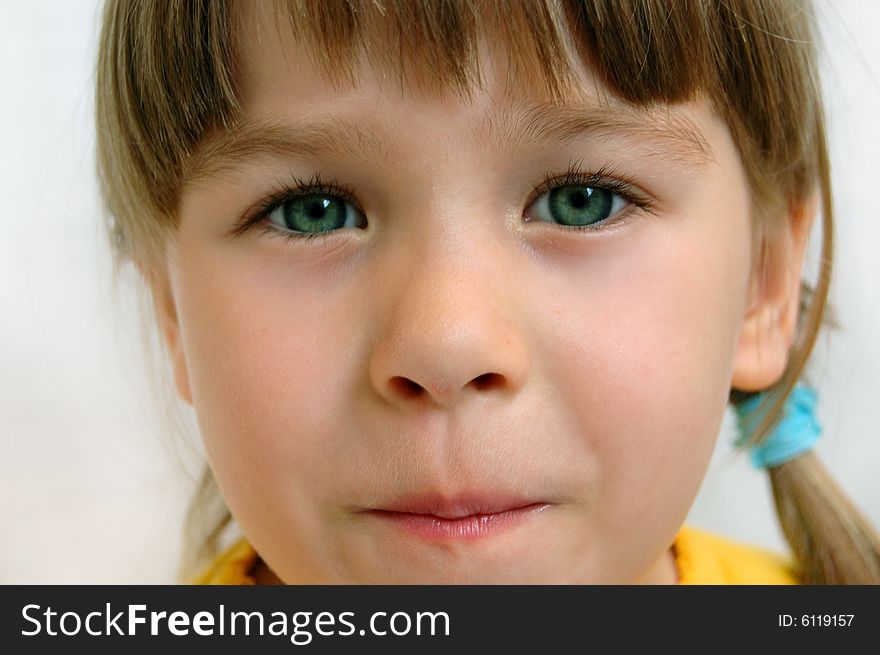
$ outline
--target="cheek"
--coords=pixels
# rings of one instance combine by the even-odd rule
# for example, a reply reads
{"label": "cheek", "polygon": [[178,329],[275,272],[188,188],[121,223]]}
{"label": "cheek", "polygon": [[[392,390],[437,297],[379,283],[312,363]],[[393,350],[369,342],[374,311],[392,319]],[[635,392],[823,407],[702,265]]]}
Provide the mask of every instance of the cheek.
{"label": "cheek", "polygon": [[[346,316],[344,299],[329,299],[330,289],[315,284],[316,278],[308,278],[312,285],[279,276],[285,269],[266,262],[242,263],[211,252],[209,257],[193,250],[182,258],[187,266],[178,272],[176,292],[180,299],[180,322],[194,402],[206,450],[219,483],[233,512],[245,521],[271,525],[280,520],[302,525],[310,520],[304,513],[330,484],[338,450],[329,452],[328,434],[342,434],[346,413],[339,407],[347,384],[352,383],[356,363],[340,338],[349,332],[350,317]],[[272,497],[272,504],[255,501]]]}
{"label": "cheek", "polygon": [[594,251],[552,270],[553,292],[533,295],[544,303],[538,315],[548,316],[540,342],[551,346],[538,358],[547,363],[546,379],[559,381],[560,406],[572,413],[571,419],[586,442],[588,456],[599,462],[595,509],[600,522],[623,537],[635,524],[666,529],[685,516],[705,472],[726,404],[748,270],[747,230],[739,213],[701,221],[697,217],[658,220],[605,243],[597,243]]}

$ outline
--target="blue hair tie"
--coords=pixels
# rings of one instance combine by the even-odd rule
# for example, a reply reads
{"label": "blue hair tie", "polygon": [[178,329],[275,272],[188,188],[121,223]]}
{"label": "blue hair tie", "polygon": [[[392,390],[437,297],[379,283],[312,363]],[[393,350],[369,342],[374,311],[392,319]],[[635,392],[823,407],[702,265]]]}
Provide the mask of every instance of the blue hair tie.
{"label": "blue hair tie", "polygon": [[[767,436],[762,443],[751,447],[750,457],[753,465],[758,468],[768,468],[778,466],[811,449],[820,436],[822,429],[814,413],[818,395],[812,388],[799,384],[790,393],[784,405],[782,418],[778,424]],[[764,399],[764,394],[756,394],[745,401],[733,406],[737,416],[740,435],[734,445],[741,448],[765,415],[754,411]]]}

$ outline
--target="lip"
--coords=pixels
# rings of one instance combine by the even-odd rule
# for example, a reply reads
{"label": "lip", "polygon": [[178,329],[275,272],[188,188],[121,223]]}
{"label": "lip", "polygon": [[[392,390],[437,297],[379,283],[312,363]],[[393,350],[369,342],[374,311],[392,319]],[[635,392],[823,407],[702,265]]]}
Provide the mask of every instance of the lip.
{"label": "lip", "polygon": [[447,540],[454,539],[469,540],[487,537],[511,528],[535,516],[550,506],[549,502],[508,495],[478,493],[447,497],[435,494],[419,494],[402,497],[387,505],[378,508],[366,510],[367,514],[416,536],[431,540]]}

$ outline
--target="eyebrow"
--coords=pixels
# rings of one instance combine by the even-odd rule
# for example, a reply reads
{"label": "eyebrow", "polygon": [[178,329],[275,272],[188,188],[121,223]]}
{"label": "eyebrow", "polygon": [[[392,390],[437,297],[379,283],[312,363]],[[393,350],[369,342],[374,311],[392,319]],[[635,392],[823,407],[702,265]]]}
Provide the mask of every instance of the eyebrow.
{"label": "eyebrow", "polygon": [[[483,146],[499,145],[506,149],[515,149],[543,143],[567,143],[582,135],[609,136],[619,135],[638,143],[651,156],[663,157],[665,161],[699,168],[713,160],[713,153],[707,140],[695,123],[680,113],[668,110],[642,110],[623,107],[577,106],[557,106],[541,104],[512,111],[496,112],[484,118],[473,137]],[[388,137],[379,129],[366,123],[353,123],[336,116],[290,120],[244,118],[232,129],[214,134],[196,150],[184,177],[189,181],[214,176],[259,159],[297,155],[336,155],[359,156],[372,163],[387,160],[390,154]]]}
{"label": "eyebrow", "polygon": [[656,109],[640,109],[623,106],[614,107],[596,106],[555,106],[544,104],[532,106],[518,112],[507,112],[488,116],[484,121],[483,129],[488,142],[511,144],[515,148],[537,142],[568,142],[584,134],[612,137],[621,136],[636,143],[649,154],[686,166],[700,167],[714,161],[714,155],[706,138],[695,122],[680,112],[666,108]]}
{"label": "eyebrow", "polygon": [[219,174],[257,159],[295,155],[360,154],[374,161],[388,158],[388,142],[379,131],[367,125],[347,122],[334,116],[323,116],[316,119],[304,119],[291,122],[286,120],[246,118],[238,122],[232,129],[211,135],[194,153],[185,176],[190,181]]}

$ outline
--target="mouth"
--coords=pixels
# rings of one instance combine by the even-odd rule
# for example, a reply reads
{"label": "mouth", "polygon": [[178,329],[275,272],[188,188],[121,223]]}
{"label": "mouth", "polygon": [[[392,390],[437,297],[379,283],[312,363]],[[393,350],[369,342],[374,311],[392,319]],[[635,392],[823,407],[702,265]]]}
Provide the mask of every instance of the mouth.
{"label": "mouth", "polygon": [[378,508],[366,510],[366,514],[414,536],[430,540],[468,540],[484,538],[504,531],[535,517],[552,505],[545,501],[493,494],[470,494],[450,498],[434,494],[420,494],[403,497],[388,505]]}

